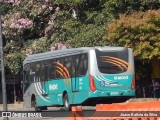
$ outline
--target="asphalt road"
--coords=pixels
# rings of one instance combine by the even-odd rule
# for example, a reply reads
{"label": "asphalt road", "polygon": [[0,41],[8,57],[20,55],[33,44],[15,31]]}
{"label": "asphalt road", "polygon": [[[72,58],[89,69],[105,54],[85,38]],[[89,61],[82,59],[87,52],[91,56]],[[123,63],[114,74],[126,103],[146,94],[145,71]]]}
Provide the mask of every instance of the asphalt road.
{"label": "asphalt road", "polygon": [[[33,108],[24,108],[26,109],[20,108],[13,108],[8,110],[8,112],[11,112],[11,116],[13,117],[8,117],[9,120],[23,120],[21,119],[26,120],[68,120],[68,119],[72,114],[72,112],[65,111],[64,108],[56,107],[49,107],[48,110],[46,110],[42,112],[35,112]],[[91,112],[93,113],[95,111],[95,107],[83,107],[83,111],[84,113]],[[1,120],[3,120],[2,116],[0,119]],[[0,113],[1,115],[2,113],[2,112]],[[35,116],[37,117],[32,117]]]}
{"label": "asphalt road", "polygon": [[[63,109],[65,108],[55,107],[49,107],[48,110],[41,112],[41,116],[43,117],[28,117],[24,118],[20,117],[10,117],[9,120],[68,120],[71,115],[73,114],[72,112],[68,112]],[[29,114],[31,116],[30,112],[31,113],[38,113],[36,112],[35,112],[33,108],[25,108],[24,110],[23,105],[19,106],[19,107],[15,105],[11,106],[10,104],[8,111],[9,112],[21,113],[22,114],[26,113],[27,115]],[[93,116],[94,112],[95,114],[95,110],[96,108],[94,107],[81,107],[83,108],[83,112],[85,115],[86,116]],[[137,99],[138,98],[134,99],[131,99],[127,102],[135,102],[152,101],[159,101],[160,99],[141,99],[143,98]],[[107,115],[103,113],[105,112],[98,114],[100,116],[103,115],[101,116]],[[2,109],[2,105],[1,105],[0,109],[1,111]],[[0,117],[2,113],[3,112],[0,112]],[[0,119],[1,120],[3,120],[2,116]],[[114,113],[114,115],[116,114],[118,113]],[[111,116],[111,113],[110,115],[108,116]],[[107,112],[108,115],[109,113]],[[15,113],[14,115],[16,115]],[[113,115],[113,112],[112,114]]]}

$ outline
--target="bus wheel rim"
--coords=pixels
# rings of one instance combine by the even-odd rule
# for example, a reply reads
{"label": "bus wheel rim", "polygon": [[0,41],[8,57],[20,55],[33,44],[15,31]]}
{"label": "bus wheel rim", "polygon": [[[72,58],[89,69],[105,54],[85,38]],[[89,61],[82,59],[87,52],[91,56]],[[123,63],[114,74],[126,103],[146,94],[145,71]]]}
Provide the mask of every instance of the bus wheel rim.
{"label": "bus wheel rim", "polygon": [[65,101],[65,106],[68,108],[69,105],[68,100],[67,98]]}

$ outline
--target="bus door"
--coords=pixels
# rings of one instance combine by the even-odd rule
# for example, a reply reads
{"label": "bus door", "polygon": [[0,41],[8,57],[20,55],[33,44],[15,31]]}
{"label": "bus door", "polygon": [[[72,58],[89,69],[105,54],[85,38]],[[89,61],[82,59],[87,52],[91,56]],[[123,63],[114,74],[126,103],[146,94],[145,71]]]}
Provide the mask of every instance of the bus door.
{"label": "bus door", "polygon": [[74,92],[75,91],[79,91],[83,89],[84,90],[87,88],[83,86],[87,85],[85,83],[85,81],[86,77],[85,79],[87,72],[87,55],[88,54],[84,53],[82,54],[81,54],[75,57],[75,59],[73,63],[75,63],[74,67],[75,65],[75,77],[73,77],[73,80],[72,80],[74,84],[72,84]]}
{"label": "bus door", "polygon": [[73,57],[72,62],[72,78],[71,76],[72,84],[72,92],[78,92],[79,90],[79,79],[77,78],[78,72],[78,68],[80,61],[80,55],[77,55]]}
{"label": "bus door", "polygon": [[28,64],[24,66],[23,75],[23,84],[22,82],[23,86],[23,95],[29,95],[25,93],[30,85],[29,86],[29,82],[30,68],[30,64]]}
{"label": "bus door", "polygon": [[42,90],[42,96],[48,96],[49,92],[48,78],[48,65],[46,63],[42,63],[41,75],[42,85],[43,89]]}

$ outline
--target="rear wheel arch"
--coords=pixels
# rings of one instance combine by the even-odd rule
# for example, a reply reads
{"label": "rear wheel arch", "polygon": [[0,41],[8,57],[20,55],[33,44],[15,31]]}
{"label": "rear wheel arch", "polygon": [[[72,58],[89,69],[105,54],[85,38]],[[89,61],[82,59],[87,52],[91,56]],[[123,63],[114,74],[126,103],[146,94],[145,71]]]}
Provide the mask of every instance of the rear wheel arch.
{"label": "rear wheel arch", "polygon": [[35,94],[32,94],[31,97],[31,107],[35,107],[36,99],[36,98]]}
{"label": "rear wheel arch", "polygon": [[35,101],[36,99],[36,98],[35,94],[32,94],[31,97],[31,101]]}
{"label": "rear wheel arch", "polygon": [[64,92],[63,90],[63,95],[62,99],[64,99],[65,94],[67,94],[67,93],[66,89]]}
{"label": "rear wheel arch", "polygon": [[32,106],[35,110],[36,111],[41,111],[42,109],[42,108],[37,106],[37,103],[35,94],[32,94],[31,99],[31,108]]}

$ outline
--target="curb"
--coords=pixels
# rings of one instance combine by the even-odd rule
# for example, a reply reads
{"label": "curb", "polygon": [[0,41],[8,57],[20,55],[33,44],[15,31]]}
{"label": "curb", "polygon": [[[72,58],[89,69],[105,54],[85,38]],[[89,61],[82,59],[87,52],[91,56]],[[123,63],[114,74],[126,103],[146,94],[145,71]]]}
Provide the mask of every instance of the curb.
{"label": "curb", "polygon": [[149,101],[147,102],[137,102],[123,103],[107,104],[100,104],[96,105],[96,111],[160,111],[160,101]]}
{"label": "curb", "polygon": [[[82,106],[73,106],[72,109],[72,113],[68,120],[160,120],[160,112],[159,114],[160,108],[160,101],[148,101],[144,102],[129,102],[123,103],[105,104],[97,104],[96,106],[96,110],[92,116],[90,117],[84,116],[84,114],[82,111]],[[154,113],[154,115],[150,115],[150,113]]]}

